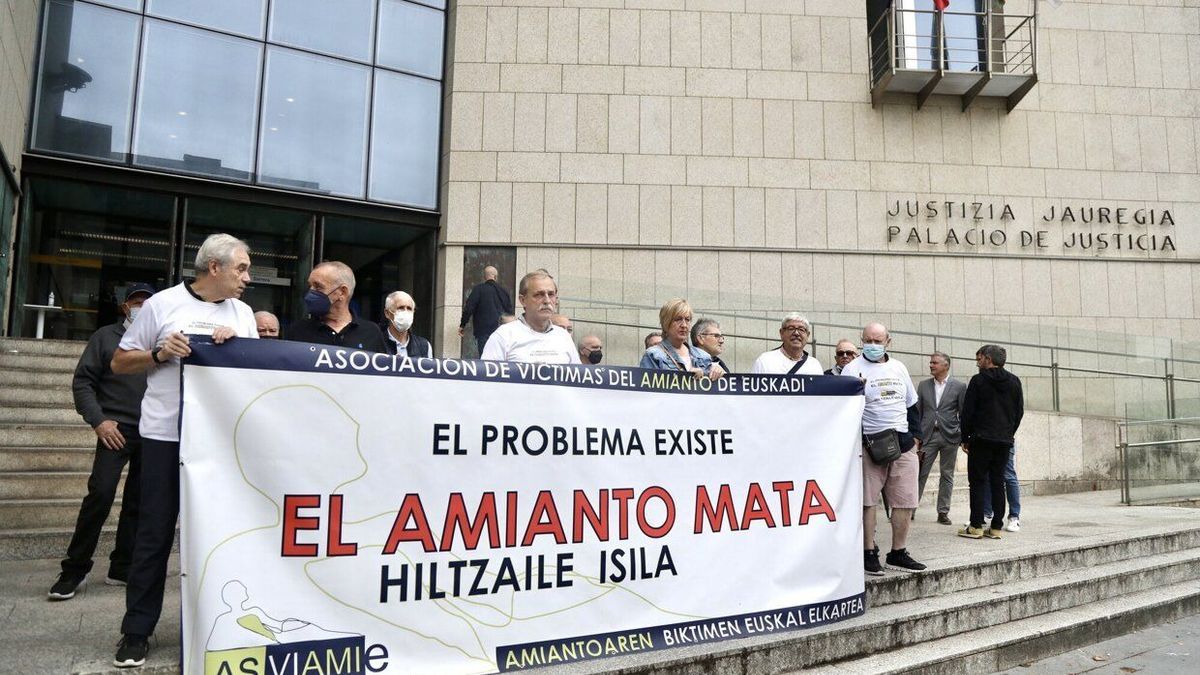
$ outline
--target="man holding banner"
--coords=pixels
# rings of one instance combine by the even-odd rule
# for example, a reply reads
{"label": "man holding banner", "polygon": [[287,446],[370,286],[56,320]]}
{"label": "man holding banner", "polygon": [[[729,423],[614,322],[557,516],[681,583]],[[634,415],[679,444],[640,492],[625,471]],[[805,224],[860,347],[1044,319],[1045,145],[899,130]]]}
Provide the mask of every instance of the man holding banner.
{"label": "man holding banner", "polygon": [[123,634],[113,663],[118,667],[143,666],[150,648],[148,643],[161,613],[168,561],[174,539],[179,506],[180,464],[179,421],[181,389],[180,360],[193,352],[188,335],[210,335],[213,343],[220,344],[236,336],[258,338],[256,323],[251,308],[239,300],[250,280],[249,245],[227,234],[213,234],[200,245],[195,262],[196,281],[182,283],[152,296],[144,303],[136,319],[123,336],[110,365],[114,374],[148,373],[146,392],[142,400],[139,430],[143,441],[140,509],[126,591],[126,610],[121,629]]}

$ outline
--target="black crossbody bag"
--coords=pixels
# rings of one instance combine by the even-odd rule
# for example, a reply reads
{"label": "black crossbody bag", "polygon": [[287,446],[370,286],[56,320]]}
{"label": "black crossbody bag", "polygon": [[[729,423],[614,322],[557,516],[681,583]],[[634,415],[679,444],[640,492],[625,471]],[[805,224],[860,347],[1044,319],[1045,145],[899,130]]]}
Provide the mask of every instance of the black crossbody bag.
{"label": "black crossbody bag", "polygon": [[878,465],[883,466],[890,464],[902,455],[902,451],[900,447],[899,437],[895,430],[888,429],[874,434],[865,434],[866,449],[871,460]]}

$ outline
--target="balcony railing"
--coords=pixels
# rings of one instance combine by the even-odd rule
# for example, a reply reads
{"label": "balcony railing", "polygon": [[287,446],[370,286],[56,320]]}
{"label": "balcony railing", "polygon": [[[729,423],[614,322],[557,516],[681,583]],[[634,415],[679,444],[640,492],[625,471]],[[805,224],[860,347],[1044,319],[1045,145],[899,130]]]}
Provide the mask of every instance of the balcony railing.
{"label": "balcony railing", "polygon": [[1033,1],[1029,15],[994,11],[990,2],[982,12],[964,12],[909,9],[898,7],[894,1],[870,26],[868,42],[872,104],[877,107],[887,93],[916,94],[919,109],[932,94],[960,96],[964,112],[978,97],[1004,98],[1010,112],[1037,82],[1037,4]]}

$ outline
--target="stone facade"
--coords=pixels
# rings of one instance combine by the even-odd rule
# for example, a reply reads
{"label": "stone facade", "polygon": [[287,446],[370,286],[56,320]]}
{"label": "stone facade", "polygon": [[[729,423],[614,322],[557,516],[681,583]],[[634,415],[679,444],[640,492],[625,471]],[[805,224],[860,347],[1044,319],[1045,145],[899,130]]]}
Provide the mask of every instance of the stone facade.
{"label": "stone facade", "polygon": [[25,146],[32,77],[35,67],[34,49],[37,36],[38,0],[3,0],[0,4],[0,80],[0,145],[8,161],[19,168],[21,154]]}
{"label": "stone facade", "polygon": [[[914,95],[889,95],[873,109],[869,89],[866,2],[806,0],[462,0],[452,9],[443,175],[442,283],[436,308],[445,354],[457,354],[463,246],[516,246],[519,270],[545,266],[558,277],[565,308],[584,329],[605,336],[614,363],[635,363],[644,329],[611,324],[656,325],[656,306],[673,295],[687,296],[700,313],[719,312],[725,332],[757,338],[774,336],[771,318],[795,308],[822,322],[852,326],[877,316],[899,329],[1165,356],[1200,355],[1183,342],[1200,340],[1200,235],[1200,176],[1196,169],[1200,132],[1200,7],[1194,2],[1042,2],[1038,35],[1038,83],[1011,114],[1000,100],[979,99],[964,113],[957,97],[933,97],[918,111]],[[1005,231],[1006,242],[981,246],[945,243],[950,228],[958,230]],[[757,339],[732,339],[732,365],[743,368],[770,343]],[[1171,236],[1173,248],[1145,251],[1115,234]],[[1112,233],[1108,250],[1067,248],[1072,235]],[[907,216],[907,203],[938,203],[939,217]],[[1146,221],[1169,210],[1172,223],[1132,223],[1135,211]],[[1089,367],[1097,358],[1077,353],[1062,364]],[[1022,246],[1021,230],[1043,238],[1044,246]],[[817,335],[826,342],[854,329],[827,329]],[[1048,355],[1027,348],[1025,360],[1049,363]],[[1027,4],[1012,0],[1005,11],[1019,14]],[[931,348],[929,341],[909,341],[913,352]]]}

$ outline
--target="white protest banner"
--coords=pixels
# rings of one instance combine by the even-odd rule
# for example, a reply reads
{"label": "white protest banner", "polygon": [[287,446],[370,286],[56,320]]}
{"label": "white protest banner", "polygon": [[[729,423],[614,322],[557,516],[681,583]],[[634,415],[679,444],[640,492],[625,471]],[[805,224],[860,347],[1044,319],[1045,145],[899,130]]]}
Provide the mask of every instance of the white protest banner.
{"label": "white protest banner", "polygon": [[225,675],[501,672],[659,650],[685,645],[809,628],[864,613],[864,581],[861,563],[861,385],[855,378],[731,375],[714,383],[681,373],[616,367],[561,366],[402,358],[307,344],[239,339],[221,346],[197,344],[183,371],[181,478],[184,672]]}

